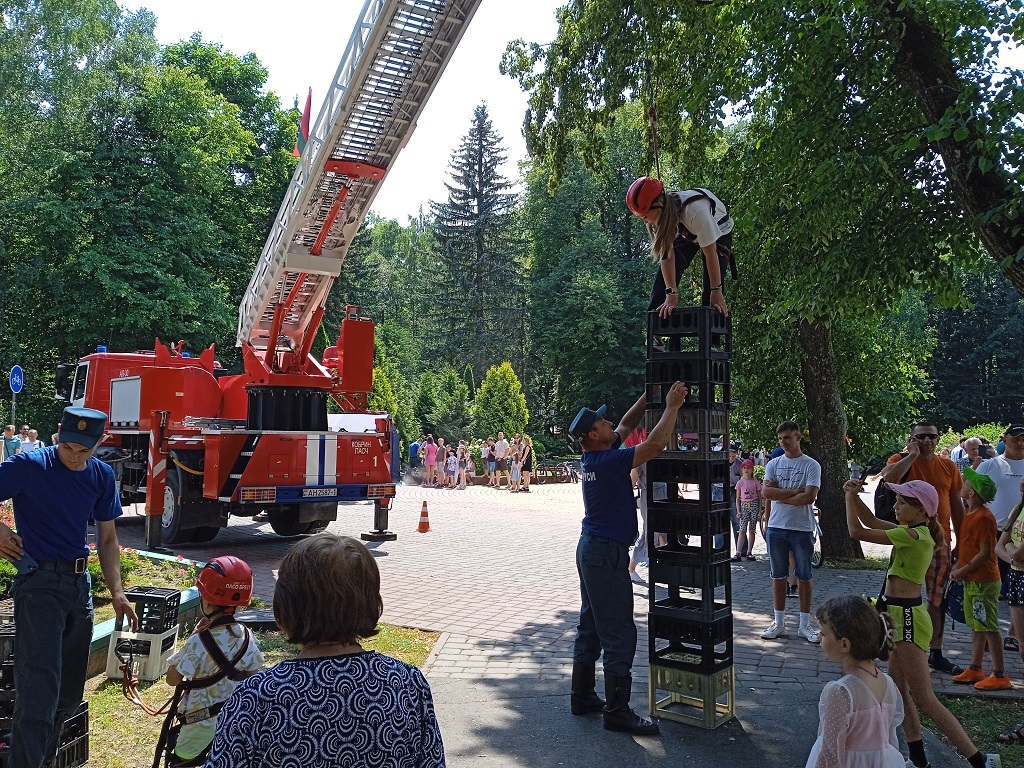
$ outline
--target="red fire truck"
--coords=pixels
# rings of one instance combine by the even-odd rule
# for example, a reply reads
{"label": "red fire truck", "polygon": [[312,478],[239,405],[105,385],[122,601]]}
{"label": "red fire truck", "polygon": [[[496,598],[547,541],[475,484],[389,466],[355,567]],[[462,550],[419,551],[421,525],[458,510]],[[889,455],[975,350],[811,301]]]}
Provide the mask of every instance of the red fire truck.
{"label": "red fire truck", "polygon": [[[244,371],[232,374],[218,364],[213,346],[193,358],[180,342],[166,346],[157,339],[153,350],[119,353],[100,347],[76,364],[57,367],[57,396],[67,402],[108,412],[110,433],[98,454],[113,466],[123,502],[146,501],[148,546],[212,540],[232,515],[250,517],[265,511],[274,530],[283,536],[317,532],[337,517],[338,502],[371,500],[375,503],[374,529],[362,537],[376,541],[396,538],[387,528],[388,510],[396,492],[391,473],[394,432],[388,414],[367,411],[367,397],[372,388],[374,324],[349,305],[335,344],[318,360],[310,353],[332,283],[341,272],[347,250],[387,172],[412,133],[417,120],[481,0],[366,0],[240,306],[237,344],[241,347]],[[328,398],[344,412],[373,415],[370,430],[337,432],[327,429]]]}

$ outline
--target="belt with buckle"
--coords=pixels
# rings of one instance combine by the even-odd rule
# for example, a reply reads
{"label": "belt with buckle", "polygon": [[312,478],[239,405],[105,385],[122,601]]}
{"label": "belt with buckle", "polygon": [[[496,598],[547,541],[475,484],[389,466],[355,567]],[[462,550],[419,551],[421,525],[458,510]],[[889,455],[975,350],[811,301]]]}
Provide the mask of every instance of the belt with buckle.
{"label": "belt with buckle", "polygon": [[38,561],[38,567],[44,570],[48,570],[60,573],[77,574],[82,574],[87,572],[87,558],[83,557],[75,560],[63,561],[65,560],[42,560]]}

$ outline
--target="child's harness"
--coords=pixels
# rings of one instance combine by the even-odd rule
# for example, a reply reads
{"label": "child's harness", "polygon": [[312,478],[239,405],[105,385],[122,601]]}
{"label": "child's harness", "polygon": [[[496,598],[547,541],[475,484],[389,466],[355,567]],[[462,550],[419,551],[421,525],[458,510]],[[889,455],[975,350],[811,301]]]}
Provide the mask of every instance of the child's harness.
{"label": "child's harness", "polygon": [[[680,203],[680,217],[689,205],[700,200],[709,200],[712,218],[716,216],[716,200],[706,188],[693,188],[674,193]],[[726,252],[732,277],[735,281],[738,277],[738,271],[732,249],[719,244],[719,249]],[[680,220],[679,227],[679,235],[691,242],[696,242],[696,236],[687,230]],[[727,213],[722,217],[715,220],[720,227],[732,218]],[[697,193],[684,200],[680,195],[693,192]]]}
{"label": "child's harness", "polygon": [[[207,628],[199,632],[198,636],[210,657],[218,667],[216,672],[206,677],[183,681],[176,686],[173,694],[159,709],[154,709],[143,702],[137,688],[138,680],[131,675],[133,661],[130,643],[120,644],[114,650],[122,664],[122,686],[125,697],[153,716],[166,713],[155,752],[152,768],[160,768],[161,760],[166,767],[203,766],[209,754],[210,746],[195,758],[184,760],[174,755],[178,735],[182,726],[215,718],[226,702],[221,701],[193,712],[179,713],[177,709],[186,692],[211,687],[227,678],[237,682],[249,676],[247,672],[238,672],[237,667],[249,649],[251,635],[246,631],[243,646],[232,659],[227,658],[213,637],[211,630],[216,627],[238,624],[233,615],[224,615],[213,620]],[[127,650],[127,657],[122,657],[121,652]]]}

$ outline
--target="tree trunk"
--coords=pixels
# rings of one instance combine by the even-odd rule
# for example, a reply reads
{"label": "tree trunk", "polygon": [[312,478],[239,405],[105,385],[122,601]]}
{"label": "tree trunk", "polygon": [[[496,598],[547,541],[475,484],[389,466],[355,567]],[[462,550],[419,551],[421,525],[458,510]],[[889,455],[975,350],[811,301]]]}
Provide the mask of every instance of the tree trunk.
{"label": "tree trunk", "polygon": [[799,321],[797,325],[799,341],[802,351],[801,375],[809,412],[810,454],[821,464],[822,480],[818,496],[823,554],[831,558],[859,558],[864,556],[859,542],[849,537],[845,517],[845,497],[842,487],[848,476],[846,438],[848,423],[839,390],[839,378],[829,322],[821,318],[815,318],[813,322]]}
{"label": "tree trunk", "polygon": [[[955,120],[950,135],[933,143],[942,157],[951,191],[991,256],[1001,265],[1007,263],[1002,272],[1020,294],[1024,296],[1024,262],[1015,259],[1024,246],[1024,231],[1019,218],[1006,218],[1005,209],[1016,197],[1014,190],[1001,170],[998,153],[985,151],[986,144],[995,145],[995,137],[986,136],[979,128],[976,120],[968,116],[964,121]],[[965,89],[941,35],[926,15],[917,11],[914,4],[895,0],[885,0],[880,12],[902,28],[896,62],[897,73],[913,88],[927,120],[937,125],[944,116],[957,117],[955,108]],[[986,222],[985,215],[997,210],[1002,211]],[[960,129],[960,139],[955,138],[955,129]]]}

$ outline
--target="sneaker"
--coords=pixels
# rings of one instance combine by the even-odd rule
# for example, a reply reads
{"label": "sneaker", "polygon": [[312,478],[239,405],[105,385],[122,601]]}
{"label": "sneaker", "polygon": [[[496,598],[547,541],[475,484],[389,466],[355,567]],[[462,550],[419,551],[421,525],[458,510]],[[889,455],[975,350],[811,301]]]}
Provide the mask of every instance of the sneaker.
{"label": "sneaker", "polygon": [[1008,675],[1004,673],[1000,676],[993,674],[977,682],[974,687],[978,690],[989,691],[1006,690],[1012,688],[1012,684]]}
{"label": "sneaker", "polygon": [[953,682],[967,684],[974,684],[986,679],[986,675],[983,670],[979,667],[970,666],[965,670],[957,674],[952,677]]}
{"label": "sneaker", "polygon": [[775,639],[787,636],[785,625],[773,622],[768,628],[761,633],[761,639]]}
{"label": "sneaker", "polygon": [[800,637],[808,641],[808,642],[817,644],[820,643],[820,633],[816,630],[809,626],[798,627],[797,633]]}
{"label": "sneaker", "polygon": [[931,669],[953,675],[959,675],[965,671],[960,667],[943,656],[938,657],[937,659],[930,654],[928,660],[928,664]]}
{"label": "sneaker", "polygon": [[1002,768],[1001,760],[1001,756],[996,753],[988,753],[986,756],[985,768]]}

